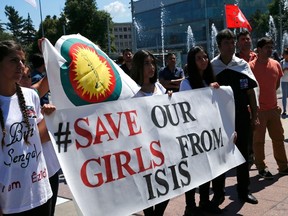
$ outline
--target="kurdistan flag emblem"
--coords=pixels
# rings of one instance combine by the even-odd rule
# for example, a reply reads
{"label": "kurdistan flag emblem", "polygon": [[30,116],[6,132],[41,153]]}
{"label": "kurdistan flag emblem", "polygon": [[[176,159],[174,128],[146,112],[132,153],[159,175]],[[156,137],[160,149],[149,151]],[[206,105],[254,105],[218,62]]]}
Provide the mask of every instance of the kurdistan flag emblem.
{"label": "kurdistan flag emblem", "polygon": [[105,101],[117,100],[120,95],[122,87],[121,79],[117,70],[112,63],[110,58],[107,58],[106,54],[99,49],[97,47],[80,40],[71,38],[64,41],[61,46],[61,54],[67,62],[61,67],[61,81],[65,92],[70,101],[77,106],[93,103],[97,103]]}
{"label": "kurdistan flag emblem", "polygon": [[111,59],[96,45],[92,42],[79,34],[74,34],[70,35],[65,35],[57,40],[55,47],[45,38],[42,43],[42,50],[49,82],[49,86],[51,94],[52,103],[59,109],[69,108],[74,107],[109,101],[131,98],[139,91],[140,87]]}

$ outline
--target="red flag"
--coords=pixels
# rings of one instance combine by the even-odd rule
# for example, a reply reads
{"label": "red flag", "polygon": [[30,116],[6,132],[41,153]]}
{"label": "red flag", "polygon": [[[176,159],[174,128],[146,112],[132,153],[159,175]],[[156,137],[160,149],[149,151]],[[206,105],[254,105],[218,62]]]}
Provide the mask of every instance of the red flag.
{"label": "red flag", "polygon": [[226,19],[227,28],[247,28],[251,33],[252,29],[252,28],[246,18],[243,14],[240,9],[237,5],[225,5]]}

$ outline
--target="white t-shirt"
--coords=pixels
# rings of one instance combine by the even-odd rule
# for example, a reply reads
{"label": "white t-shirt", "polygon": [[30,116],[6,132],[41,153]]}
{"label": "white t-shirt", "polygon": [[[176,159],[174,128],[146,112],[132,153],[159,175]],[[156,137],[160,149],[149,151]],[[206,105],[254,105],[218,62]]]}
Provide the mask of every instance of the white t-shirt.
{"label": "white t-shirt", "polygon": [[190,90],[192,89],[190,83],[188,79],[183,79],[185,80],[182,80],[180,84],[179,91],[183,91]]}
{"label": "white t-shirt", "polygon": [[[49,178],[53,176],[56,172],[58,172],[60,168],[61,168],[55,151],[53,147],[53,145],[51,141],[47,141],[49,142],[42,143],[43,152],[47,167],[49,175]],[[36,91],[37,95],[38,93],[36,90],[36,89],[32,89]]]}
{"label": "white t-shirt", "polygon": [[[179,91],[193,90],[191,89],[193,89],[190,84],[189,80],[187,78],[183,80],[182,80],[180,84]],[[207,87],[209,86],[203,81],[204,86]]]}
{"label": "white t-shirt", "polygon": [[[40,111],[40,103],[39,98],[35,91],[31,89],[21,87],[25,100],[26,108],[32,132],[27,140],[31,143],[26,145],[23,135],[28,131],[19,106],[17,94],[10,97],[0,96],[0,104],[3,114],[6,129],[5,144],[0,150],[0,205],[3,213],[7,214],[23,212],[39,206],[47,202],[47,201],[52,195],[51,189],[48,176],[48,172],[45,161],[37,125],[43,118],[43,117]],[[2,140],[2,128],[0,128],[0,140]]]}
{"label": "white t-shirt", "polygon": [[281,66],[284,74],[281,78],[281,82],[288,82],[288,62],[283,59],[280,63]]}
{"label": "white t-shirt", "polygon": [[51,177],[61,168],[55,151],[53,145],[51,141],[47,141],[49,142],[42,143],[43,152],[47,167],[49,175],[49,179]]}
{"label": "white t-shirt", "polygon": [[165,94],[166,90],[159,82],[156,82],[155,85],[156,90],[152,93],[151,91],[151,93],[147,93],[140,90],[132,97],[139,97],[148,96],[157,95],[161,95]]}

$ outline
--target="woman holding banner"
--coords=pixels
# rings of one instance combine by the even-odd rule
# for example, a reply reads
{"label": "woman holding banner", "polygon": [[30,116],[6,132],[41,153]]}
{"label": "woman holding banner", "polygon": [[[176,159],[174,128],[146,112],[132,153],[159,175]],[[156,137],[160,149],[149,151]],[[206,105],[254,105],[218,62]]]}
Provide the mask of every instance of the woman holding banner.
{"label": "woman holding banner", "polygon": [[[166,90],[157,80],[157,69],[156,60],[154,56],[149,51],[139,50],[133,57],[132,64],[131,77],[137,84],[141,86],[141,89],[136,93],[134,97],[139,97],[165,94]],[[168,204],[169,200],[163,202],[156,205],[143,210],[145,216],[163,216],[165,210]],[[170,92],[168,94],[172,95]]]}
{"label": "woman holding banner", "polygon": [[[214,88],[219,88],[219,84],[215,80],[213,73],[212,67],[207,53],[203,48],[199,46],[194,46],[196,47],[191,48],[188,54],[187,59],[187,69],[188,77],[181,82],[180,87],[180,91],[195,89],[210,86]],[[216,205],[212,203],[214,202],[209,201],[209,196],[210,182],[208,182],[200,186],[199,185],[200,200],[199,207],[205,211],[212,213],[217,213],[217,214],[221,213],[221,209]],[[199,210],[196,205],[195,200],[195,194],[196,190],[195,188],[185,193],[186,208],[185,209],[184,216],[200,215]]]}

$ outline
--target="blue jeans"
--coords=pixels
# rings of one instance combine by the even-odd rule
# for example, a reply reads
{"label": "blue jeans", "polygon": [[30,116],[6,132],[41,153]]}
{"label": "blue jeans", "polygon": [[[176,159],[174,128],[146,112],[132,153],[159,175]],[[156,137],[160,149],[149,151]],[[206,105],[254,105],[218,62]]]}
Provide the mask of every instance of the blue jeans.
{"label": "blue jeans", "polygon": [[287,99],[288,93],[288,82],[281,82],[282,94],[282,100],[283,112],[286,112]]}

